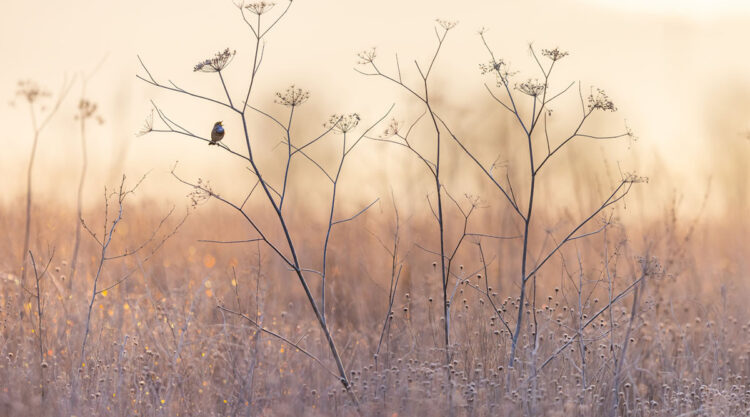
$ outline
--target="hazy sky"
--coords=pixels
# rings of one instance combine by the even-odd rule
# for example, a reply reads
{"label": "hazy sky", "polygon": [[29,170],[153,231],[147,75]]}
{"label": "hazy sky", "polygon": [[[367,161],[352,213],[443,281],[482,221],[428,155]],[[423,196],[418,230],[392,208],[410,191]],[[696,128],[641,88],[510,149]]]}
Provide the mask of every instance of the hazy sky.
{"label": "hazy sky", "polygon": [[[704,180],[724,160],[739,163],[729,155],[748,151],[749,142],[744,136],[750,129],[750,61],[746,44],[750,34],[750,3],[742,1],[615,0],[521,1],[474,0],[470,1],[396,0],[370,1],[296,0],[287,16],[268,39],[261,86],[254,94],[255,103],[268,104],[275,93],[293,82],[311,91],[313,104],[322,113],[357,111],[370,121],[395,101],[401,106],[409,102],[396,89],[379,80],[365,78],[354,71],[356,52],[376,45],[386,67],[396,52],[403,61],[426,59],[434,46],[434,18],[460,21],[449,37],[435,73],[435,82],[457,106],[471,107],[484,92],[477,65],[488,60],[476,33],[480,27],[488,28],[487,38],[497,53],[522,71],[533,70],[527,50],[530,41],[538,48],[559,46],[572,52],[558,74],[561,85],[573,81],[605,88],[640,139],[633,147],[639,161],[630,161],[652,177],[662,176],[687,195],[702,195]],[[220,163],[200,145],[185,144],[173,138],[135,138],[153,99],[197,130],[227,116],[213,108],[194,106],[136,80],[139,54],[159,80],[171,79],[181,86],[219,97],[221,92],[210,74],[193,74],[192,65],[226,47],[239,51],[227,74],[229,83],[243,89],[252,48],[246,28],[231,0],[138,0],[123,2],[86,0],[41,3],[4,0],[0,17],[0,51],[6,62],[0,84],[0,121],[5,128],[0,137],[4,151],[0,155],[0,173],[10,194],[23,186],[22,165],[26,163],[30,141],[28,111],[18,103],[10,107],[18,79],[34,79],[55,93],[64,78],[92,71],[104,58],[103,66],[87,84],[87,96],[99,103],[105,125],[91,128],[89,141],[94,160],[92,171],[107,172],[113,165],[124,170],[151,169],[164,173],[176,159]],[[73,181],[78,168],[78,136],[72,113],[82,91],[79,81],[49,130],[41,138],[39,178]]]}

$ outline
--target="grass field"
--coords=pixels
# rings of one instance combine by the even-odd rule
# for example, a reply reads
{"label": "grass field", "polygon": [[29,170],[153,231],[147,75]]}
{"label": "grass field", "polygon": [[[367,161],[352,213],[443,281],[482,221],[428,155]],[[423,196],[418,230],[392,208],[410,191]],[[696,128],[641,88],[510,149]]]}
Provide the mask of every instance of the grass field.
{"label": "grass field", "polygon": [[[338,232],[331,262],[328,320],[364,415],[431,415],[447,413],[449,392],[456,415],[607,415],[614,383],[618,383],[619,415],[742,415],[748,411],[749,337],[744,230],[703,222],[685,226],[663,218],[630,233],[620,226],[576,244],[540,273],[535,293],[527,307],[536,313],[522,339],[517,365],[508,369],[509,336],[487,296],[512,324],[518,288],[505,261],[517,258],[517,242],[488,243],[483,249],[488,263],[486,272],[474,244],[458,256],[452,303],[451,364],[445,364],[441,321],[439,276],[433,264],[437,257],[413,245],[435,238],[431,224],[411,219],[400,227],[396,264],[400,271],[389,320],[389,293],[395,225],[392,213],[361,217]],[[211,204],[199,207],[153,257],[143,262],[151,250],[105,264],[100,290],[129,275],[125,281],[95,297],[86,359],[80,360],[86,313],[102,249],[89,237],[83,241],[76,280],[69,281],[74,213],[43,206],[34,208],[39,221],[32,247],[40,277],[41,318],[32,273],[23,288],[15,271],[20,247],[15,236],[23,213],[4,207],[1,228],[3,243],[1,294],[2,348],[0,407],[3,415],[352,415],[353,403],[338,380],[329,350],[294,275],[262,243],[212,244],[197,240],[232,235],[242,225]],[[114,235],[112,254],[136,247],[149,236],[161,218],[159,205],[146,202],[124,206],[124,219]],[[662,266],[648,265],[635,302],[632,289],[609,307],[610,287],[616,296],[643,275],[643,256]],[[303,259],[321,243],[314,226],[298,237]],[[248,320],[217,307],[242,313],[283,339],[261,331]],[[164,227],[166,233],[181,220],[175,216]],[[613,380],[618,365],[620,382]]]}

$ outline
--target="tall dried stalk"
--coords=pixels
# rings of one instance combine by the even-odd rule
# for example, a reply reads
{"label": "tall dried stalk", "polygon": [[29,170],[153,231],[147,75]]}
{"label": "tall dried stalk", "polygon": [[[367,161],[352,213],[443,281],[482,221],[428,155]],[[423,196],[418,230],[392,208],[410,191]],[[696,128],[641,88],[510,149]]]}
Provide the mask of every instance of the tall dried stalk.
{"label": "tall dried stalk", "polygon": [[[543,64],[533,47],[528,48],[542,75],[541,81],[529,79],[523,82],[512,82],[515,73],[503,59],[497,58],[485,39],[485,30],[480,31],[480,38],[490,57],[490,63],[479,65],[483,74],[493,74],[496,79],[496,85],[507,98],[502,100],[486,85],[492,98],[505,110],[509,112],[519,128],[524,139],[528,164],[526,170],[528,191],[525,207],[521,204],[508,174],[502,179],[497,179],[493,173],[495,163],[488,165],[480,160],[468,147],[469,140],[459,135],[429,102],[425,75],[429,73],[445,38],[445,33],[454,27],[455,23],[438,20],[438,24],[445,31],[441,34],[436,28],[438,45],[428,70],[424,72],[416,65],[425,82],[424,92],[421,96],[402,81],[399,62],[396,58],[397,76],[390,76],[383,73],[376,64],[374,52],[360,54],[360,63],[370,67],[370,72],[359,71],[365,75],[382,77],[396,84],[424,102],[434,124],[439,143],[440,131],[444,130],[459,148],[502,195],[521,224],[522,240],[519,259],[518,300],[519,306],[511,338],[511,346],[508,362],[510,368],[516,363],[518,341],[522,332],[527,298],[527,284],[531,279],[533,288],[532,295],[536,293],[536,275],[546,262],[556,254],[567,243],[600,232],[603,228],[585,233],[584,227],[605,210],[624,198],[634,183],[646,181],[642,178],[631,174],[625,174],[606,199],[580,221],[560,239],[556,239],[554,247],[535,261],[530,260],[529,253],[533,234],[532,221],[537,201],[538,181],[545,165],[560,151],[574,139],[579,137],[595,140],[606,140],[633,136],[627,127],[624,133],[607,136],[594,135],[582,131],[586,121],[596,112],[615,111],[616,107],[606,94],[601,90],[584,97],[579,84],[579,96],[581,107],[581,116],[573,125],[572,133],[554,143],[548,128],[548,120],[551,115],[549,104],[568,91],[575,83],[570,84],[556,92],[551,91],[551,76],[556,63],[569,54],[558,49],[542,50],[541,55],[549,60],[548,64]],[[450,274],[448,270],[443,272],[444,294]],[[438,219],[441,229],[441,246],[443,246],[442,231],[444,220],[440,211]],[[408,141],[403,137],[397,144],[413,149]],[[421,154],[417,154],[434,173],[438,173]],[[531,101],[527,110],[518,93]],[[539,153],[537,141],[546,146],[546,152]],[[441,189],[439,176],[435,175],[438,191]],[[445,251],[441,249],[441,261],[445,261]],[[449,328],[446,324],[446,342],[448,338]],[[449,313],[446,307],[446,322]]]}
{"label": "tall dried stalk", "polygon": [[27,269],[26,265],[29,251],[32,217],[33,175],[39,139],[42,132],[57,112],[73,84],[75,79],[68,80],[66,76],[63,81],[60,91],[51,107],[47,112],[46,116],[39,120],[40,113],[44,110],[44,106],[38,103],[52,94],[38,86],[35,82],[28,80],[19,82],[16,94],[27,102],[29,108],[32,131],[32,146],[27,167],[26,180],[26,193],[25,216],[23,244],[20,269],[21,273],[21,282],[25,283]]}
{"label": "tall dried stalk", "polygon": [[[137,268],[132,269],[102,288],[100,286],[105,264],[110,261],[135,256],[148,247],[149,251],[141,262],[147,261],[172,237],[185,222],[187,215],[169,232],[158,238],[157,235],[175,209],[170,210],[160,221],[149,237],[133,249],[128,249],[118,254],[111,255],[110,250],[116,230],[123,219],[125,201],[127,197],[134,194],[145,178],[145,174],[136,184],[129,188],[125,184],[126,178],[124,174],[115,192],[104,191],[104,214],[101,237],[88,226],[82,217],[81,220],[82,226],[99,246],[100,252],[96,271],[91,290],[91,295],[88,301],[84,332],[81,344],[81,352],[79,364],[85,367],[86,359],[86,347],[88,336],[90,332],[93,307],[97,296],[115,288],[132,276]],[[110,201],[116,202],[116,211],[114,218],[110,218]]]}
{"label": "tall dried stalk", "polygon": [[[187,181],[178,176],[173,168],[172,173],[177,180],[193,188],[194,203],[213,198],[231,208],[247,222],[255,237],[238,241],[209,241],[216,243],[262,242],[269,247],[296,276],[303,290],[318,324],[325,337],[329,351],[336,365],[338,378],[358,409],[358,401],[351,387],[350,381],[326,318],[326,292],[328,277],[327,263],[332,232],[335,226],[354,220],[373,205],[374,201],[353,215],[337,219],[335,215],[338,186],[345,160],[361,141],[385,116],[377,120],[359,136],[349,133],[359,125],[360,117],[356,114],[332,116],[326,124],[324,132],[313,138],[297,144],[293,139],[292,128],[295,112],[309,97],[309,93],[293,85],[284,92],[277,93],[276,103],[288,108],[288,114],[284,121],[268,112],[253,106],[250,102],[252,92],[257,82],[257,76],[263,59],[264,45],[262,41],[286,14],[291,6],[291,1],[284,10],[264,26],[264,16],[274,7],[273,3],[260,2],[248,4],[237,4],[241,16],[254,38],[254,49],[248,85],[240,101],[233,100],[228,86],[222,73],[235,56],[235,52],[227,49],[218,53],[212,58],[199,62],[193,69],[197,72],[216,73],[227,101],[212,98],[188,91],[171,82],[165,84],[156,80],[141,60],[142,68],[146,75],[137,77],[150,85],[215,104],[237,116],[242,126],[241,136],[244,141],[244,152],[235,151],[227,144],[228,140],[218,143],[217,147],[249,164],[248,171],[253,174],[256,180],[242,203],[235,203],[217,194],[208,183],[201,179],[196,182]],[[284,204],[288,195],[289,172],[293,161],[303,158],[313,164],[330,183],[332,192],[327,227],[322,250],[323,269],[319,271],[304,266],[299,257],[299,250],[294,240],[297,231],[292,228]],[[249,128],[249,117],[255,113],[269,120],[283,132],[282,144],[287,150],[282,177],[278,186],[273,186],[268,176],[259,167]],[[331,133],[344,136],[338,146],[340,151],[335,172],[331,173],[309,154],[309,148]],[[282,243],[275,242],[254,219],[246,205],[257,189],[261,192],[264,205],[271,212],[282,237]],[[155,128],[152,117],[140,133],[173,133],[208,142],[209,138],[194,133],[171,119],[154,104],[154,109],[165,128]],[[290,343],[283,335],[264,327],[240,311],[233,311],[221,306],[222,311],[234,313],[265,333]],[[314,274],[321,278],[320,298],[314,295],[309,276]],[[321,361],[297,345],[300,350],[323,365]]]}

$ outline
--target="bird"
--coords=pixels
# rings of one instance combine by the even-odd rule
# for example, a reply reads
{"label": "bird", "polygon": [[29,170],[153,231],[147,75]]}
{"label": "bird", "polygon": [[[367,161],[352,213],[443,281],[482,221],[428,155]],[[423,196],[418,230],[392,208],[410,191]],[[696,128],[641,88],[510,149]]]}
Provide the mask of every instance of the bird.
{"label": "bird", "polygon": [[208,145],[216,145],[223,139],[225,132],[222,122],[223,121],[219,121],[215,123],[211,132],[211,140]]}

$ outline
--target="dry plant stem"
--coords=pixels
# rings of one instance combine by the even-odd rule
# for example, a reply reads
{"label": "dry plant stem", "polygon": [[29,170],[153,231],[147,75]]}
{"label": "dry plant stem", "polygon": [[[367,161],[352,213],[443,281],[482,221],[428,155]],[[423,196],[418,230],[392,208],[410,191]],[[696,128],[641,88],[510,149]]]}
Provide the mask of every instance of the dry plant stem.
{"label": "dry plant stem", "polygon": [[[90,328],[91,316],[97,293],[99,279],[107,258],[107,251],[114,235],[115,230],[122,218],[123,208],[122,202],[124,197],[122,192],[125,178],[123,175],[123,181],[120,186],[120,192],[118,195],[118,208],[117,215],[107,233],[107,223],[106,208],[104,222],[105,228],[105,232],[100,244],[101,248],[99,260],[96,273],[94,279],[91,296],[87,311],[84,334],[81,347],[80,366],[84,366],[85,362],[85,349]],[[105,188],[105,207],[109,205],[106,202],[108,198]]]}
{"label": "dry plant stem", "polygon": [[[425,103],[435,126],[439,142],[441,126],[454,141],[500,191],[523,223],[523,241],[521,254],[519,308],[512,338],[509,367],[514,366],[518,341],[522,329],[526,294],[526,283],[531,278],[535,293],[535,275],[539,268],[567,242],[590,234],[574,236],[585,224],[605,208],[618,201],[626,194],[634,181],[630,179],[624,179],[602,206],[581,223],[540,262],[530,267],[528,256],[531,232],[530,228],[534,207],[537,177],[542,168],[551,157],[577,136],[593,139],[613,139],[629,136],[629,132],[620,135],[608,136],[597,136],[580,133],[584,123],[597,107],[590,105],[587,110],[579,88],[582,110],[582,117],[573,133],[556,146],[551,147],[547,130],[547,105],[572,87],[572,83],[560,92],[552,95],[548,100],[549,80],[557,58],[546,69],[540,62],[534,50],[530,46],[530,51],[543,75],[543,81],[535,90],[526,92],[533,100],[530,121],[525,121],[522,117],[510,85],[508,72],[503,72],[502,61],[497,60],[480,32],[481,39],[492,59],[492,69],[498,77],[498,85],[505,90],[510,105],[499,99],[488,89],[493,98],[513,115],[524,133],[528,150],[529,169],[529,192],[525,214],[518,203],[508,176],[508,185],[504,186],[497,181],[492,174],[467,148],[447,124],[434,110],[429,101],[426,79],[445,38],[446,29],[442,37],[438,34],[438,47],[427,72],[419,71],[424,83],[424,97],[403,83],[400,71],[400,66],[396,77],[389,76],[381,72],[374,61],[374,53],[368,56],[364,54],[364,63],[371,66],[372,72],[359,72],[365,75],[382,77],[400,86]],[[541,163],[535,160],[533,141],[535,131],[540,122],[544,123],[547,146],[547,154],[541,158]],[[405,146],[417,154],[430,169],[435,177],[440,196],[439,170],[437,164],[431,164],[409,145],[405,139]],[[437,218],[442,230],[443,222],[440,200],[439,198]],[[443,268],[444,284],[449,275]],[[444,251],[441,250],[441,261],[444,262]],[[447,317],[446,313],[446,335],[448,334]],[[624,188],[622,195],[616,194]]]}
{"label": "dry plant stem", "polygon": [[583,335],[583,321],[584,317],[583,310],[584,305],[583,296],[583,268],[580,251],[577,251],[577,256],[579,268],[578,278],[578,284],[576,288],[577,292],[577,299],[578,303],[577,307],[578,317],[578,325],[577,332],[579,344],[579,351],[581,359],[581,364],[580,369],[582,390],[585,391],[588,386],[586,376],[586,351],[585,341]]}
{"label": "dry plant stem", "polygon": [[[71,258],[71,269],[68,286],[72,289],[73,284],[77,270],[77,263],[81,237],[82,227],[80,220],[83,216],[82,210],[83,204],[83,192],[88,166],[88,156],[86,140],[86,123],[89,116],[85,113],[86,109],[80,108],[79,116],[80,120],[81,154],[82,158],[82,162],[77,193],[76,210],[77,218],[73,251]],[[81,98],[81,105],[83,105],[85,98],[85,93],[86,81],[84,78],[83,85],[83,90]]]}
{"label": "dry plant stem", "polygon": [[431,58],[427,68],[423,70],[418,63],[414,62],[422,82],[422,95],[403,82],[399,63],[396,56],[396,62],[398,70],[396,77],[390,76],[382,72],[374,62],[374,57],[367,61],[374,72],[368,73],[354,69],[364,75],[381,77],[396,84],[404,89],[424,104],[432,122],[435,132],[435,143],[436,157],[435,161],[431,162],[409,144],[406,137],[402,137],[405,143],[400,145],[405,146],[422,160],[430,171],[435,183],[435,188],[437,196],[437,206],[436,220],[438,224],[440,239],[441,282],[444,322],[444,343],[446,364],[450,364],[451,360],[450,343],[450,306],[448,296],[448,281],[450,273],[446,265],[445,238],[445,219],[443,215],[443,209],[442,186],[440,178],[441,146],[441,130],[439,124],[439,118],[435,112],[430,101],[428,79],[450,28],[444,27],[444,31],[440,34],[436,28],[437,46]]}
{"label": "dry plant stem", "polygon": [[[299,280],[329,345],[330,350],[338,368],[340,380],[358,407],[358,402],[349,382],[343,363],[332,336],[326,324],[324,314],[317,304],[306,279],[303,273],[303,269],[298,259],[296,248],[292,240],[290,231],[285,218],[264,180],[254,160],[248,132],[247,122],[243,110],[242,117],[243,127],[248,154],[248,158],[251,164],[253,170],[260,181],[261,186],[265,193],[268,201],[272,207],[283,231],[287,246],[291,255],[291,260],[285,257],[287,264],[293,269]],[[255,68],[252,73],[255,74],[257,70]],[[382,117],[376,124],[380,122],[385,116]],[[373,129],[374,125],[367,130]],[[253,227],[258,231],[257,227]],[[263,239],[268,243],[267,239]],[[282,254],[278,250],[277,253]]]}
{"label": "dry plant stem", "polygon": [[30,109],[32,124],[34,131],[33,141],[27,172],[27,183],[26,202],[25,223],[21,270],[21,283],[25,282],[27,253],[29,252],[29,247],[31,220],[32,188],[32,176],[39,135],[39,130],[37,127],[36,116],[33,103],[30,103]]}
{"label": "dry plant stem", "polygon": [[[543,75],[540,93],[529,94],[533,100],[530,122],[524,122],[511,89],[507,73],[503,73],[500,64],[487,44],[482,33],[481,38],[493,62],[493,69],[499,79],[498,84],[504,89],[510,104],[505,103],[494,95],[488,88],[494,99],[513,115],[524,133],[528,149],[529,167],[529,193],[526,213],[522,213],[509,180],[508,190],[499,183],[488,169],[464,146],[462,141],[455,135],[444,121],[438,117],[442,125],[458,145],[502,193],[523,223],[524,228],[521,261],[519,308],[512,340],[508,367],[514,367],[518,341],[522,327],[526,294],[526,284],[528,280],[534,278],[536,273],[546,261],[558,251],[568,241],[584,237],[591,234],[575,236],[577,232],[604,209],[620,200],[629,190],[634,180],[629,178],[623,179],[621,183],[603,204],[575,228],[544,258],[533,267],[529,266],[528,257],[530,234],[530,228],[534,206],[537,177],[542,168],[551,157],[576,137],[586,137],[592,139],[615,139],[628,136],[629,132],[612,136],[597,136],[584,134],[580,132],[585,122],[597,107],[590,106],[587,111],[579,89],[582,109],[582,117],[573,133],[553,148],[550,144],[546,128],[546,108],[549,103],[567,91],[572,84],[548,99],[549,79],[555,64],[555,60],[545,69],[540,62],[533,48],[529,48]],[[545,127],[545,138],[547,142],[547,153],[538,164],[536,161],[533,144],[533,137],[536,128],[542,119]]]}
{"label": "dry plant stem", "polygon": [[513,333],[508,323],[504,318],[501,313],[501,309],[498,308],[494,301],[490,292],[488,278],[488,274],[487,267],[488,265],[481,242],[477,242],[478,247],[480,256],[480,259],[482,263],[482,269],[484,273],[484,278],[485,286],[484,291],[479,290],[478,286],[470,285],[471,288],[473,288],[483,294],[489,302],[492,307],[494,312],[505,327],[508,332],[508,334],[512,339]]}
{"label": "dry plant stem", "polygon": [[[397,206],[394,197],[393,202],[395,217],[395,226],[393,238],[393,245],[392,249],[388,247],[379,239],[377,240],[381,245],[391,256],[392,261],[391,268],[391,274],[389,288],[389,296],[388,305],[380,336],[374,356],[376,369],[378,364],[379,354],[386,331],[389,325],[399,281],[401,274],[402,266],[398,259],[398,250],[400,226],[400,220]],[[386,368],[388,365],[390,358],[386,355]]]}
{"label": "dry plant stem", "polygon": [[[507,82],[507,77],[503,77],[498,66],[494,67],[500,78],[510,101],[513,113],[525,134],[528,150],[530,181],[530,188],[526,215],[521,215],[524,225],[523,240],[521,260],[521,277],[518,312],[515,331],[512,337],[509,367],[514,367],[515,361],[516,349],[522,326],[527,276],[527,261],[529,245],[529,229],[533,212],[536,181],[538,171],[535,167],[534,153],[532,137],[539,118],[547,104],[545,100],[548,89],[549,76],[554,65],[554,60],[547,71],[542,68],[544,76],[542,103],[538,111],[536,110],[537,96],[533,95],[533,109],[531,115],[532,119],[528,128],[524,122],[517,107],[516,102]],[[497,62],[488,46],[493,62]],[[514,198],[513,203],[518,212],[518,208]],[[482,41],[486,44],[482,34]],[[507,198],[507,193],[503,192]]]}
{"label": "dry plant stem", "polygon": [[[329,250],[329,243],[334,226],[353,220],[363,213],[375,204],[379,199],[375,200],[363,209],[350,217],[338,220],[334,220],[334,216],[337,192],[342,170],[346,159],[350,153],[360,142],[364,135],[359,137],[351,146],[347,147],[347,133],[344,131],[342,140],[341,157],[336,172],[332,180],[332,194],[330,206],[328,223],[323,248],[323,254],[321,284],[321,312],[323,316],[323,320],[325,323],[326,315],[326,281],[328,269],[327,264]],[[285,180],[284,191],[286,187],[286,173]],[[281,204],[278,209],[281,211]],[[383,120],[384,116],[379,120]]]}
{"label": "dry plant stem", "polygon": [[[332,336],[326,324],[324,315],[318,306],[305,277],[285,218],[265,182],[254,160],[249,135],[247,123],[243,109],[241,117],[249,159],[253,170],[258,178],[269,202],[272,206],[283,231],[286,242],[291,255],[291,262],[287,261],[293,269],[297,276],[304,290],[309,302],[325,336],[339,372],[339,377],[343,386],[350,394],[357,408],[359,408],[358,401],[352,389],[342,361]],[[252,80],[254,80],[257,69],[254,67]]]}
{"label": "dry plant stem", "polygon": [[[252,348],[255,353],[247,372],[248,396],[247,401],[250,406],[247,408],[246,415],[248,417],[252,415],[253,408],[252,407],[254,395],[254,391],[256,368],[261,359],[259,357],[261,353],[258,348],[261,341],[262,331],[256,331],[253,337]],[[257,252],[256,276],[255,301],[255,316],[262,327],[263,317],[261,311],[261,285],[262,267],[260,247],[259,241],[256,246]],[[238,308],[241,308],[239,302],[239,281],[236,287]]]}
{"label": "dry plant stem", "polygon": [[[196,300],[198,300],[199,294],[205,283],[205,279],[201,286],[200,285],[193,295],[188,310],[188,314],[186,315],[184,324],[181,329],[179,336],[179,339],[176,344],[172,358],[172,366],[176,367],[180,361],[183,348],[185,343],[185,339],[191,324],[191,320],[194,316]],[[172,383],[168,384],[169,388],[165,396],[165,402],[169,404],[174,391],[172,388],[174,385],[174,376],[170,377]],[[173,329],[171,325],[169,329]]]}
{"label": "dry plant stem", "polygon": [[[581,325],[582,330],[586,328],[596,319],[607,311],[616,303],[626,296],[647,278],[648,275],[645,271],[641,276],[634,281],[614,297],[608,304],[608,305],[599,310]],[[578,332],[577,332],[558,348],[537,368],[537,373],[543,369],[563,352],[568,347],[578,339]],[[527,383],[533,378],[530,378],[525,382]]]}
{"label": "dry plant stem", "polygon": [[76,223],[75,237],[72,256],[71,257],[71,270],[69,278],[69,288],[72,288],[77,269],[77,263],[81,237],[82,226],[80,220],[83,215],[82,211],[83,203],[83,191],[88,165],[88,155],[87,151],[85,130],[86,124],[86,118],[82,116],[80,122],[81,145],[82,159],[81,171],[77,193],[77,205],[76,212],[78,221]]}
{"label": "dry plant stem", "polygon": [[[86,346],[91,324],[91,315],[94,303],[98,295],[119,285],[131,276],[136,269],[130,271],[110,285],[103,289],[99,289],[99,282],[106,262],[113,260],[129,257],[137,254],[143,249],[154,241],[159,231],[173,212],[174,208],[164,216],[154,230],[151,236],[133,250],[127,250],[117,255],[108,255],[108,251],[117,228],[123,217],[124,203],[127,197],[136,191],[146,176],[141,177],[133,187],[128,189],[125,185],[126,176],[124,174],[117,191],[110,194],[105,189],[104,198],[105,205],[104,210],[103,235],[101,239],[86,225],[85,221],[81,219],[82,226],[92,237],[100,247],[100,255],[88,305],[83,338],[81,346],[81,352],[80,363],[82,367],[85,362]],[[187,217],[186,215],[170,233],[165,234],[153,247],[143,261],[150,259],[164,244],[170,238],[175,234],[184,223]],[[109,226],[109,201],[113,196],[117,201],[117,214]]]}
{"label": "dry plant stem", "polygon": [[80,220],[83,216],[83,192],[88,166],[88,158],[86,134],[86,122],[94,113],[95,107],[89,112],[89,107],[84,107],[84,103],[91,103],[86,100],[86,91],[87,83],[98,71],[106,58],[105,56],[99,63],[90,74],[82,76],[82,89],[78,115],[80,123],[81,149],[82,164],[77,193],[76,206],[76,226],[73,250],[70,263],[71,267],[68,286],[72,290],[76,273],[78,256],[80,246],[82,227]]}
{"label": "dry plant stem", "polygon": [[27,170],[26,184],[27,182],[24,235],[21,265],[21,282],[24,284],[27,270],[26,265],[30,242],[31,217],[32,195],[32,179],[33,171],[40,134],[57,112],[62,102],[67,95],[74,82],[74,78],[70,82],[66,79],[64,79],[57,99],[46,117],[39,124],[37,118],[37,112],[35,108],[33,99],[28,100],[31,121],[33,132],[33,140]]}
{"label": "dry plant stem", "polygon": [[[326,232],[323,248],[322,275],[321,280],[321,310],[324,324],[326,321],[326,282],[328,267],[328,246],[334,222],[334,216],[336,197],[340,175],[347,155],[346,138],[346,132],[343,136],[341,156],[334,179],[329,214],[328,226]],[[285,188],[287,177],[285,173],[284,186]],[[290,154],[291,152],[291,145],[290,147]]]}
{"label": "dry plant stem", "polygon": [[216,306],[220,310],[241,317],[254,326],[260,331],[270,335],[284,342],[315,361],[319,365],[327,372],[334,377],[339,378],[339,374],[330,369],[318,358],[303,348],[297,343],[292,341],[285,337],[273,331],[262,326],[252,319],[243,313],[228,309],[222,306]]}
{"label": "dry plant stem", "polygon": [[[617,413],[619,406],[619,388],[622,370],[631,334],[637,315],[640,299],[639,297],[641,288],[644,284],[643,282],[639,282],[634,289],[633,300],[632,302],[630,316],[624,337],[623,345],[616,363],[613,378],[612,395],[613,393],[613,405],[610,411],[610,415],[614,417]],[[642,267],[642,273],[644,277],[648,273],[648,266],[646,262],[643,262]]]}
{"label": "dry plant stem", "polygon": [[609,312],[609,321],[611,328],[609,334],[610,351],[612,354],[615,369],[619,367],[618,360],[614,348],[615,344],[614,321],[613,302],[612,304],[614,287],[614,276],[610,270],[607,234],[605,230],[603,239],[604,241],[604,250],[605,272],[607,279],[608,286]]}
{"label": "dry plant stem", "polygon": [[122,390],[123,378],[124,378],[123,373],[124,369],[123,361],[125,354],[125,349],[130,336],[126,334],[123,337],[120,343],[120,347],[118,355],[117,364],[117,379],[115,393],[115,398],[120,399]]}
{"label": "dry plant stem", "polygon": [[[263,176],[256,163],[248,129],[247,110],[257,110],[249,104],[250,98],[263,57],[262,39],[278,22],[287,12],[291,6],[291,1],[282,14],[266,28],[262,28],[261,16],[257,13],[257,22],[251,23],[246,17],[242,5],[238,6],[243,19],[255,37],[253,57],[249,83],[241,109],[234,106],[223,78],[220,73],[220,80],[227,98],[228,103],[189,92],[177,86],[170,81],[170,85],[165,85],[156,81],[141,60],[141,64],[148,77],[136,76],[140,79],[154,86],[218,104],[235,112],[241,119],[247,154],[243,155],[229,149],[226,145],[220,144],[220,147],[250,163],[250,171],[257,177],[258,182],[282,229],[288,255],[271,242],[244,210],[245,203],[238,205],[222,198],[206,187],[190,183],[181,179],[172,171],[173,175],[180,181],[204,192],[228,205],[239,212],[259,235],[261,240],[266,244],[293,270],[305,292],[307,298],[315,316],[325,336],[331,353],[338,369],[338,378],[351,397],[358,410],[359,403],[353,391],[338,350],[326,323],[323,304],[319,307],[313,295],[304,273],[306,269],[300,264],[292,235],[282,210],[286,191],[286,179],[292,156],[298,152],[310,159],[302,150],[324,136],[322,135],[299,148],[293,146],[289,135],[293,110],[290,114],[290,121],[285,125],[266,113],[258,111],[272,119],[286,131],[288,156],[284,183],[281,193],[274,189]],[[193,134],[167,118],[157,109],[160,118],[169,127],[169,131],[203,140],[207,140]],[[364,210],[350,218],[335,222],[329,219],[329,230],[333,225],[358,217]],[[317,167],[321,169],[334,184],[334,189],[337,182],[316,163]],[[145,133],[155,130],[151,125]],[[353,146],[344,152],[349,152]],[[360,137],[355,143],[359,143]]]}
{"label": "dry plant stem", "polygon": [[41,287],[41,280],[47,272],[54,256],[54,249],[41,273],[38,271],[36,262],[33,254],[30,250],[29,255],[34,272],[35,280],[35,296],[37,303],[37,329],[36,333],[38,342],[40,362],[39,366],[41,395],[43,400],[45,398],[46,390],[46,384],[44,376],[44,370],[47,365],[45,360],[44,347],[43,314],[44,311]]}

